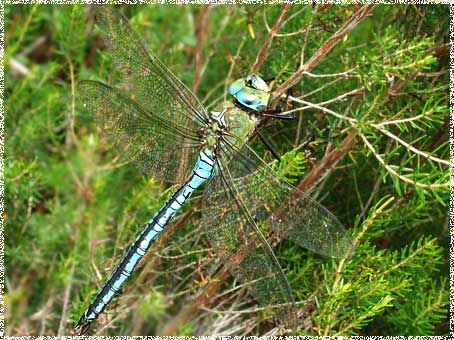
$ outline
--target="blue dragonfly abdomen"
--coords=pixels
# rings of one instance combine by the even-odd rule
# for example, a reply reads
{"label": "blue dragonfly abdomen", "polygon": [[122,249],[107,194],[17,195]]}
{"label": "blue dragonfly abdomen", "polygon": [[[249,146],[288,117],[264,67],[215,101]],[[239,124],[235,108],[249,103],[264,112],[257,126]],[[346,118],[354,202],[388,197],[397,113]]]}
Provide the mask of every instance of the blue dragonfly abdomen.
{"label": "blue dragonfly abdomen", "polygon": [[156,240],[179,210],[190,197],[194,191],[208,179],[210,178],[213,172],[214,162],[214,156],[213,151],[209,148],[205,148],[199,153],[196,164],[191,176],[182,186],[160,209],[151,220],[146,223],[141,232],[130,246],[120,262],[93,299],[90,305],[83,314],[76,327],[77,332],[83,334],[89,328],[91,323],[98,317],[131,275],[141,258],[145,255],[152,244]]}

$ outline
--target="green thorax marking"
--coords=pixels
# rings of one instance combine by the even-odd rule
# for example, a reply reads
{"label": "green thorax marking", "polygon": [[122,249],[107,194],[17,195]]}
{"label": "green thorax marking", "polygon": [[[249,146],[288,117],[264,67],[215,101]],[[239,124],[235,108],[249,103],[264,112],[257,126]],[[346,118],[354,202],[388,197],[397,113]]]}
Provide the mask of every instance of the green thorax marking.
{"label": "green thorax marking", "polygon": [[245,111],[237,107],[231,102],[225,102],[221,104],[220,110],[227,109],[225,113],[225,121],[228,127],[229,134],[235,137],[230,141],[235,144],[236,140],[246,141],[253,131],[255,127],[257,122],[254,115],[250,115]]}

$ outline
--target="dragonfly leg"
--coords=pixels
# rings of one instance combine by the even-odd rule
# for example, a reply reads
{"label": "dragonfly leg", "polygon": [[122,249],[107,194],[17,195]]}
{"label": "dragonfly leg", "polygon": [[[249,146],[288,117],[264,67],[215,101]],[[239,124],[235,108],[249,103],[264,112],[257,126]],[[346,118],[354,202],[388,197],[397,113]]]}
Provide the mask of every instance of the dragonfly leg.
{"label": "dragonfly leg", "polygon": [[292,92],[292,89],[288,89],[286,93],[286,97],[285,97],[284,101],[280,101],[281,104],[278,105],[281,106],[277,109],[271,110],[266,110],[260,114],[263,115],[261,116],[272,118],[284,120],[295,120],[297,117],[295,113],[283,115],[282,116],[281,112],[285,111],[288,101],[288,99]]}
{"label": "dragonfly leg", "polygon": [[283,115],[278,112],[282,112],[279,110],[269,110],[259,114],[264,117],[279,119],[282,120],[294,120],[296,119],[296,115],[293,113],[290,115]]}
{"label": "dragonfly leg", "polygon": [[260,139],[272,154],[276,159],[280,162],[281,159],[279,154],[272,145],[270,141],[263,135],[257,127],[255,127],[255,131],[258,136]]}
{"label": "dragonfly leg", "polygon": [[315,134],[311,135],[295,149],[299,152],[309,150],[311,149],[311,144],[314,143],[317,137],[320,137],[325,140],[331,140],[337,137],[339,135],[335,134],[337,135],[326,136],[326,134],[330,132],[330,128],[331,127],[327,126],[320,130],[320,134],[316,135]]}

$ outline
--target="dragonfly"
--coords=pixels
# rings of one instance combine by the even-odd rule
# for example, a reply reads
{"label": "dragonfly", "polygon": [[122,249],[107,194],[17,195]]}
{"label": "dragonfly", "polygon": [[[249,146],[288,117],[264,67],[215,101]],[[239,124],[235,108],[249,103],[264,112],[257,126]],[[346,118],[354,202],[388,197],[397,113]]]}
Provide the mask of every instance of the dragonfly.
{"label": "dragonfly", "polygon": [[246,283],[251,296],[262,306],[270,306],[276,320],[289,324],[295,320],[295,301],[291,288],[281,267],[258,224],[265,223],[277,234],[317,253],[329,256],[341,256],[351,245],[344,228],[334,215],[321,205],[282,179],[247,143],[252,137],[255,129],[265,117],[271,89],[259,75],[252,74],[231,83],[228,90],[233,99],[208,112],[193,93],[161,62],[119,11],[110,6],[97,6],[96,23],[105,35],[106,45],[112,56],[114,64],[129,87],[130,93],[97,81],[82,80],[78,85],[78,92],[86,109],[93,113],[103,133],[127,160],[132,160],[146,173],[168,182],[180,184],[179,188],[144,226],[84,312],[75,328],[77,334],[84,335],[128,279],[141,259],[196,189],[204,185],[201,223],[215,253],[234,275]]}

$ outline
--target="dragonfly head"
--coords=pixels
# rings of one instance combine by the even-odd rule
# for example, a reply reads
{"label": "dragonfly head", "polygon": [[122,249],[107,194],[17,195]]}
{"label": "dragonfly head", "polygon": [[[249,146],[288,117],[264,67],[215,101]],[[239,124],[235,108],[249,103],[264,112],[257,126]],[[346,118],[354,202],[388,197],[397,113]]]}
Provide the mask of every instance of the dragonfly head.
{"label": "dragonfly head", "polygon": [[243,106],[251,110],[259,112],[263,111],[266,109],[270,95],[268,86],[263,79],[258,76],[259,75],[251,74],[244,78],[241,78],[233,82],[229,87],[229,94],[233,95],[237,102]]}

